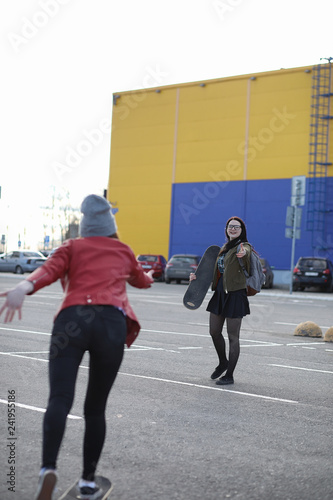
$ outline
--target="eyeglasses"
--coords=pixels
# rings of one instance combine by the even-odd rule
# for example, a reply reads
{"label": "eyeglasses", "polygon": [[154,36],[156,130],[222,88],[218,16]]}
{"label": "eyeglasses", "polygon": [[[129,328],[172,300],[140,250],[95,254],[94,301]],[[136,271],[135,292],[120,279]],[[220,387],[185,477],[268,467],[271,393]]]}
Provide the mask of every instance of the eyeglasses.
{"label": "eyeglasses", "polygon": [[228,225],[228,229],[233,229],[237,230],[241,229],[241,225]]}

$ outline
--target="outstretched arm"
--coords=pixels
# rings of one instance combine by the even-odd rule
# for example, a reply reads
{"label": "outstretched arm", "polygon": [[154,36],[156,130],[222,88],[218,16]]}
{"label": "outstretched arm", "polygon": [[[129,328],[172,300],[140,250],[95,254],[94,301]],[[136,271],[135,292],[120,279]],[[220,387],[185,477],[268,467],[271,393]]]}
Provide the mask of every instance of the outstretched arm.
{"label": "outstretched arm", "polygon": [[21,311],[25,296],[27,294],[32,292],[34,288],[33,284],[26,280],[21,282],[13,289],[0,293],[0,297],[6,297],[6,301],[0,310],[0,317],[5,310],[6,310],[4,321],[5,323],[10,322],[14,319],[15,311],[18,311],[18,315],[20,320],[22,317],[22,313]]}

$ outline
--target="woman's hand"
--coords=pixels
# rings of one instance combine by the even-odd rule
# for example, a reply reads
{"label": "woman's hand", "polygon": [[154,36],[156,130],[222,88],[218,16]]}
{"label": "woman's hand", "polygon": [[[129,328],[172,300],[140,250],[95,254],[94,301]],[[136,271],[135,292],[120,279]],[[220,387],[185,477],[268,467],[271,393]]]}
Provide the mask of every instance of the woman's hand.
{"label": "woman's hand", "polygon": [[23,281],[17,285],[14,289],[4,292],[0,293],[0,297],[6,297],[6,301],[0,310],[0,316],[6,310],[4,321],[5,323],[10,322],[14,319],[15,311],[18,311],[18,316],[20,320],[22,317],[22,311],[21,311],[24,300],[26,294],[32,292],[34,287],[32,283],[28,281]]}
{"label": "woman's hand", "polygon": [[246,254],[246,250],[244,248],[242,242],[239,246],[240,249],[239,249],[238,253],[236,253],[237,258],[241,258],[245,256]]}
{"label": "woman's hand", "polygon": [[189,278],[190,283],[191,281],[196,279],[196,277],[195,273],[190,273]]}

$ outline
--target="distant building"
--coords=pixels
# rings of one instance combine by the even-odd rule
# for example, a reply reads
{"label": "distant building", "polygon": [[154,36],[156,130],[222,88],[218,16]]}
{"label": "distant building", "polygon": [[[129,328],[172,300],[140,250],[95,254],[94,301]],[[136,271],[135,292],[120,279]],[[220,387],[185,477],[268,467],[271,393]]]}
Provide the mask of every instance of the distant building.
{"label": "distant building", "polygon": [[319,65],[260,73],[114,94],[108,197],[117,211],[116,217],[122,240],[130,244],[136,253],[159,253],[168,257],[179,252],[202,254],[207,246],[214,244],[222,245],[225,241],[224,224],[231,215],[238,215],[246,221],[250,243],[278,269],[289,269],[291,241],[285,235],[287,206],[291,205],[292,177],[306,177],[306,196],[298,200],[302,203],[301,238],[296,240],[295,260],[302,255],[321,255],[333,258],[333,87],[332,66],[330,61]]}

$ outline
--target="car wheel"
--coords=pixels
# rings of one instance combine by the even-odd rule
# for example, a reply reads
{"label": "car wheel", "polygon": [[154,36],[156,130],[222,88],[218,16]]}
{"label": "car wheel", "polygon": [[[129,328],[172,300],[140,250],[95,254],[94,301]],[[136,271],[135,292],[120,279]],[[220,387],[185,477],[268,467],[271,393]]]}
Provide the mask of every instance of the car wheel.
{"label": "car wheel", "polygon": [[305,290],[305,286],[301,286],[299,287],[300,291],[304,291]]}
{"label": "car wheel", "polygon": [[298,291],[298,285],[292,285],[292,290],[294,291]]}
{"label": "car wheel", "polygon": [[170,284],[171,280],[170,279],[165,277],[165,282],[166,284]]}
{"label": "car wheel", "polygon": [[16,266],[15,270],[15,274],[23,274],[23,270],[21,266]]}
{"label": "car wheel", "polygon": [[181,282],[180,278],[179,280],[178,278],[176,281],[177,284],[180,284]]}

